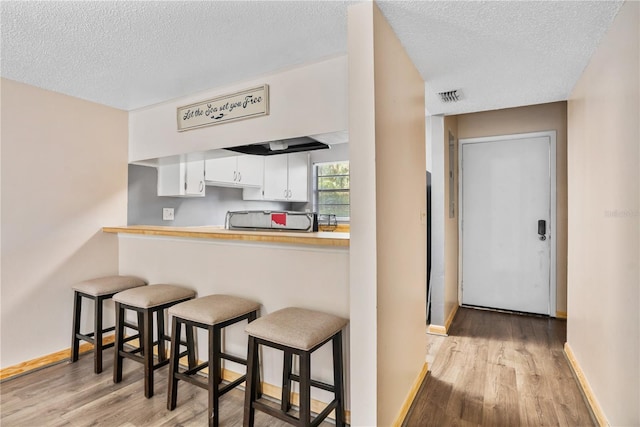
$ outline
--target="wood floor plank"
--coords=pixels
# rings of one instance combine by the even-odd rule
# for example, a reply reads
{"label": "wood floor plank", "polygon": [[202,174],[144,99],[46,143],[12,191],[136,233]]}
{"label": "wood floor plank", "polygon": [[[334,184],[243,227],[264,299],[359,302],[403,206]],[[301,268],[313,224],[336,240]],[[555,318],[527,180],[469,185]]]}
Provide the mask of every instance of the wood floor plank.
{"label": "wood floor plank", "polygon": [[[166,409],[168,366],[158,369],[155,374],[154,398],[146,399],[143,392],[142,365],[125,360],[122,383],[113,384],[109,368],[99,375],[93,374],[93,357],[84,355],[74,364],[62,363],[0,383],[0,424],[4,427],[85,427],[92,426],[117,427],[200,426],[207,425],[207,391],[190,384],[180,381],[177,407],[173,412]],[[220,427],[241,427],[243,419],[244,392],[236,388],[223,396],[220,401]],[[260,412],[256,414],[256,427],[284,427],[289,425]],[[104,362],[106,368],[113,363],[112,353],[106,351]],[[326,421],[320,425],[326,427],[332,426]]]}
{"label": "wood floor plank", "polygon": [[476,345],[470,347],[466,354],[465,369],[459,374],[454,386],[455,393],[453,393],[448,402],[446,408],[447,412],[462,420],[477,424],[481,423],[483,416],[484,394],[486,371],[487,349],[487,345]]}
{"label": "wood floor plank", "polygon": [[488,364],[484,394],[484,407],[482,424],[491,426],[502,427],[507,427],[519,425],[519,405],[515,369],[504,365],[494,364]]}
{"label": "wood floor plank", "polygon": [[561,320],[480,310],[460,308],[450,329],[450,335],[441,342],[430,371],[415,400],[404,423],[405,427],[454,426],[554,426],[585,427],[594,425],[562,350],[566,337],[566,322]]}

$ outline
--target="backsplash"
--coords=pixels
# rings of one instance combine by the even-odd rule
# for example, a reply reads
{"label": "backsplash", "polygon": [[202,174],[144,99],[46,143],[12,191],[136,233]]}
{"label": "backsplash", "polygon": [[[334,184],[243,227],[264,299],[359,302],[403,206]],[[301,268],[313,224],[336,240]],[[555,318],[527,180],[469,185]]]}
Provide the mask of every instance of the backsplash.
{"label": "backsplash", "polygon": [[[291,209],[290,203],[282,202],[250,201],[242,201],[242,189],[206,186],[206,197],[189,198],[173,197],[157,197],[157,168],[135,165],[128,165],[128,225],[156,225],[181,226],[224,225],[226,212],[232,210],[286,210]],[[175,219],[171,221],[162,221],[162,208],[174,208]]]}

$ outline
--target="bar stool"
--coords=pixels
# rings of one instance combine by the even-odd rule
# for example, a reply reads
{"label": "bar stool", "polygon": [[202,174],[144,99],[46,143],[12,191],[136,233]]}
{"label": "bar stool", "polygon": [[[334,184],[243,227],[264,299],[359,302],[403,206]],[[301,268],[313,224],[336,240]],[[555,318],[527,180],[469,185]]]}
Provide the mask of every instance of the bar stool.
{"label": "bar stool", "polygon": [[[148,286],[126,290],[113,296],[116,309],[115,350],[113,381],[118,384],[122,379],[123,357],[129,358],[144,365],[144,391],[146,399],[152,397],[154,392],[154,371],[170,362],[166,355],[165,341],[169,341],[170,337],[165,334],[164,327],[164,310],[174,305],[195,298],[195,291],[183,287],[163,284],[156,284]],[[125,310],[135,311],[138,316],[138,325],[132,325],[125,320]],[[136,338],[139,338],[140,347],[130,351],[124,350],[124,343]],[[124,338],[124,327],[138,329],[138,335]],[[156,313],[157,339],[154,342],[153,331],[153,313]],[[157,344],[158,362],[154,363],[153,349]],[[187,342],[192,344],[192,340],[187,333]]]}
{"label": "bar stool", "polygon": [[[296,426],[317,426],[335,409],[337,427],[345,426],[344,413],[343,366],[342,351],[342,330],[349,320],[321,312],[293,307],[280,310],[264,316],[249,324],[245,329],[249,336],[248,362],[244,412],[244,427],[253,427],[256,409]],[[258,350],[259,344],[284,351],[284,362],[281,409],[277,409],[258,400],[258,375],[259,371]],[[310,354],[332,340],[333,351],[334,385],[310,379]],[[318,416],[311,420],[310,387],[323,389],[334,393],[335,398]],[[290,401],[291,381],[300,382],[300,402],[299,419],[287,413],[291,407]],[[292,372],[292,355],[298,355],[300,359],[300,374],[295,376]]]}
{"label": "bar stool", "polygon": [[[202,328],[208,330],[208,361],[196,366],[190,365],[188,370],[180,372],[179,365],[179,358],[194,352],[188,347],[186,353],[172,352],[170,366],[168,390],[167,410],[175,409],[177,401],[178,380],[183,380],[200,387],[208,390],[208,412],[209,426],[217,427],[219,422],[219,398],[245,381],[246,375],[241,376],[233,382],[220,387],[221,379],[222,359],[229,360],[240,364],[247,365],[247,360],[222,352],[221,333],[223,328],[244,320],[251,322],[256,319],[260,304],[256,302],[241,298],[227,295],[210,295],[181,303],[173,306],[169,309],[169,313],[172,317],[172,335],[171,348],[178,348],[181,326]],[[204,368],[208,368],[208,379],[206,383],[201,380],[196,379],[195,374]],[[188,360],[196,359],[194,354]]]}
{"label": "bar stool", "polygon": [[[79,349],[80,339],[93,344],[94,360],[94,372],[97,374],[102,372],[102,353],[104,349],[112,347],[114,343],[103,344],[103,334],[113,331],[115,327],[103,328],[103,302],[111,298],[117,293],[127,289],[146,285],[146,282],[136,277],[115,275],[91,279],[76,284],[72,286],[74,293],[74,302],[72,328],[72,340],[70,362],[72,363],[77,361],[79,356]],[[85,334],[80,333],[81,323],[82,297],[92,300],[94,303],[94,327],[93,332]]]}

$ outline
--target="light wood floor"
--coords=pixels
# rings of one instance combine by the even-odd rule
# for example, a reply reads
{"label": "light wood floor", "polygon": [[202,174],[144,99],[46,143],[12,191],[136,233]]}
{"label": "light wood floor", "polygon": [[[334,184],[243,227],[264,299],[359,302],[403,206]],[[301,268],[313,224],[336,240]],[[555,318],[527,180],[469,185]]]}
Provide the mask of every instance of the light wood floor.
{"label": "light wood floor", "polygon": [[562,350],[566,337],[566,321],[461,308],[456,316],[447,338],[437,337],[439,349],[430,368],[431,372],[424,381],[404,425],[408,427],[421,426],[563,426],[578,427],[594,425]]}
{"label": "light wood floor", "polygon": [[[142,365],[125,359],[122,382],[116,385],[112,381],[112,352],[108,349],[104,354],[104,372],[98,375],[93,374],[93,362],[91,353],[83,355],[76,364],[64,363],[52,366],[0,383],[0,426],[8,427],[104,426],[108,427],[177,426],[207,426],[207,391],[183,381],[179,383],[177,408],[173,411],[166,410],[168,366],[161,368],[155,373],[155,395],[150,399],[146,399],[143,392]],[[244,393],[239,389],[234,389],[220,399],[220,427],[242,427],[243,415]],[[256,410],[255,426],[283,427],[289,425]],[[325,422],[320,425],[326,427],[333,425]]]}
{"label": "light wood floor", "polygon": [[[406,427],[491,426],[593,426],[592,421],[562,352],[562,346],[566,339],[566,321],[506,314],[460,308],[447,338],[432,337],[428,351],[434,354],[430,372],[421,388],[405,423]],[[105,351],[105,371],[99,375],[94,375],[91,354],[86,354],[75,364],[60,364],[0,383],[0,423],[3,427],[62,426],[201,426],[207,424],[207,396],[204,390],[183,382],[179,386],[178,405],[175,411],[166,411],[167,366],[156,372],[155,397],[144,399],[141,365],[125,359],[123,383],[112,384],[111,351]],[[243,392],[235,389],[221,399],[221,426],[236,427],[242,425]],[[283,426],[288,425],[257,411],[256,426]]]}

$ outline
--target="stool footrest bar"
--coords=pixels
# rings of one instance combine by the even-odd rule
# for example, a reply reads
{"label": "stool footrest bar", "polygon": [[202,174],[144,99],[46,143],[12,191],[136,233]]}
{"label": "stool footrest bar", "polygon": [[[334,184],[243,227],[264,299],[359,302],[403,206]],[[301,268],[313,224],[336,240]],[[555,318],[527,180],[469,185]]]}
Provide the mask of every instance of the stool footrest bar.
{"label": "stool footrest bar", "polygon": [[207,367],[208,367],[208,363],[206,362],[203,363],[195,367],[182,372],[182,374],[188,375],[192,375],[198,372]]}
{"label": "stool footrest bar", "polygon": [[337,401],[333,400],[322,412],[315,417],[311,423],[311,426],[313,427],[317,426],[324,421],[324,420],[331,412],[332,411],[337,408]]}
{"label": "stool footrest bar", "polygon": [[221,353],[220,356],[221,359],[225,359],[239,364],[247,365],[247,360],[242,358],[224,353]]}
{"label": "stool footrest bar", "polygon": [[[317,388],[325,390],[330,392],[334,392],[336,388],[332,385],[318,381],[314,380],[310,380],[310,382],[311,386]],[[290,377],[291,380],[298,382],[300,382],[299,376],[294,374],[293,373]]]}
{"label": "stool footrest bar", "polygon": [[123,324],[125,328],[133,329],[135,330],[139,330],[139,325],[133,324],[125,321]]}
{"label": "stool footrest bar", "polygon": [[297,418],[281,411],[277,408],[274,408],[262,402],[258,401],[252,402],[253,408],[261,411],[281,420],[290,424],[299,425],[300,420]]}
{"label": "stool footrest bar", "polygon": [[242,383],[246,381],[246,376],[244,375],[230,383],[225,385],[219,389],[219,395],[221,396],[230,391]]}
{"label": "stool footrest bar", "polygon": [[197,377],[183,373],[176,373],[178,372],[174,373],[175,378],[182,380],[206,390],[208,389],[208,383],[204,380],[200,380],[195,378]]}

